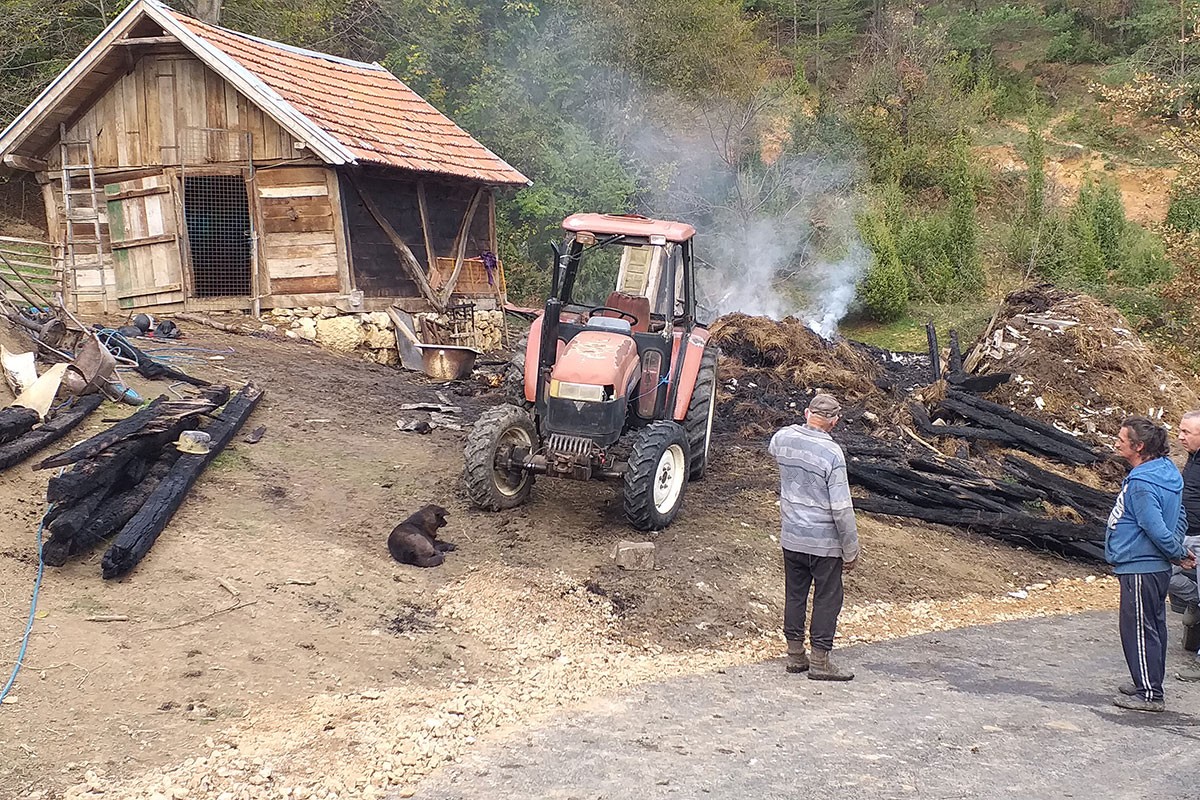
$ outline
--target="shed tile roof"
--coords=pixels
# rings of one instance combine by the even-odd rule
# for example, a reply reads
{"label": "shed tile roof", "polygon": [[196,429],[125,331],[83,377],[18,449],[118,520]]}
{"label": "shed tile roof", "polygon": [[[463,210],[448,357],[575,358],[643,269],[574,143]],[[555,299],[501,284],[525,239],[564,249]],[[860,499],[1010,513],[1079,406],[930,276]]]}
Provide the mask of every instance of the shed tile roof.
{"label": "shed tile roof", "polygon": [[407,169],[472,179],[493,184],[527,185],[530,181],[378,64],[351,61],[293,47],[210,25],[170,10],[179,23],[241,65],[339,143],[358,160]]}

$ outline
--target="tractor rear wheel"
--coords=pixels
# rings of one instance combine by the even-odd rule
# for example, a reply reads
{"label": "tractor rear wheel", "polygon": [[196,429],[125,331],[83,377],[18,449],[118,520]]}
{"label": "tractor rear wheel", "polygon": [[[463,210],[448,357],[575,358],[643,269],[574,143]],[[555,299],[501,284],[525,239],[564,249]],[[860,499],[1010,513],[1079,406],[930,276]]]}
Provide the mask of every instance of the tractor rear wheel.
{"label": "tractor rear wheel", "polygon": [[630,523],[636,530],[649,531],[664,529],[674,520],[682,504],[687,480],[689,457],[687,438],[683,426],[671,421],[657,421],[641,429],[636,435],[624,477],[623,508]]}
{"label": "tractor rear wheel", "polygon": [[528,334],[522,338],[509,362],[506,366],[502,382],[502,389],[507,403],[527,410],[532,408],[534,404],[526,399],[525,392],[525,363],[528,344]]}
{"label": "tractor rear wheel", "polygon": [[706,472],[711,440],[717,391],[718,349],[712,346],[704,348],[695,386],[684,423],[690,450],[689,481],[700,481]]}
{"label": "tractor rear wheel", "polygon": [[528,453],[536,449],[538,441],[537,431],[532,418],[528,412],[514,405],[504,404],[489,409],[482,414],[471,430],[464,449],[464,478],[468,495],[472,502],[481,509],[495,511],[513,508],[527,502],[535,479],[532,472],[503,466],[514,448],[523,449]]}

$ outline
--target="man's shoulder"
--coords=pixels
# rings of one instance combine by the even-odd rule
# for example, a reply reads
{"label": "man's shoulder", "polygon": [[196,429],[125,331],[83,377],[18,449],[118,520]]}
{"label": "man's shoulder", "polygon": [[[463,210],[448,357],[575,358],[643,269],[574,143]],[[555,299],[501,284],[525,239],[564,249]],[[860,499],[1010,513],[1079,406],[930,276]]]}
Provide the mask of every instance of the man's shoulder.
{"label": "man's shoulder", "polygon": [[828,457],[838,462],[844,462],[844,456],[841,448],[832,438],[829,434],[801,425],[791,425],[777,431],[772,438],[772,447],[784,447],[800,449],[828,454]]}

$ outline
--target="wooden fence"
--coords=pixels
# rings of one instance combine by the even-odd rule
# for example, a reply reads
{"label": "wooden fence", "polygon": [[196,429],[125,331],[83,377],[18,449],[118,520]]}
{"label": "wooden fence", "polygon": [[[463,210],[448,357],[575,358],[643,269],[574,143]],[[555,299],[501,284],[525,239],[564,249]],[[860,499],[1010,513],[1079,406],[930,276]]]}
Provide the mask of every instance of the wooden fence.
{"label": "wooden fence", "polygon": [[63,273],[60,260],[56,258],[53,246],[44,242],[0,235],[0,293],[7,299],[20,305],[28,305],[31,298],[40,305],[42,299],[53,300],[55,293],[63,291]]}

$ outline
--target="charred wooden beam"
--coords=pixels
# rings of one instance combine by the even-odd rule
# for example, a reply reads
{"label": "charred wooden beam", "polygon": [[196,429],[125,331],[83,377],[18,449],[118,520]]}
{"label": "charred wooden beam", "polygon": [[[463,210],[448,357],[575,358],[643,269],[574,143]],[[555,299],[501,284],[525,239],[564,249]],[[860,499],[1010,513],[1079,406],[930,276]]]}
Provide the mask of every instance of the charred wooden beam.
{"label": "charred wooden beam", "polygon": [[941,474],[969,479],[979,478],[979,473],[974,470],[965,462],[955,459],[938,459],[922,457],[912,457],[907,459],[907,463],[912,468],[921,472]]}
{"label": "charred wooden beam", "polygon": [[940,355],[937,335],[936,330],[931,320],[926,325],[928,348],[931,365],[931,382],[935,383],[942,379],[941,370]]}
{"label": "charred wooden beam", "polygon": [[955,392],[941,400],[940,406],[965,418],[1005,433],[1019,446],[1069,463],[1090,464],[1100,460],[1097,454],[1077,441],[1070,444],[1008,419],[989,410],[982,409],[961,399],[962,393]]}
{"label": "charred wooden beam", "polygon": [[1017,509],[977,493],[966,487],[933,480],[912,470],[885,464],[870,464],[858,461],[848,461],[847,468],[850,482],[864,487],[872,491],[893,496],[913,503],[963,509],[972,508],[1010,514]]}
{"label": "charred wooden beam", "polygon": [[1021,543],[1041,547],[1068,555],[1100,561],[1104,561],[1103,534],[1103,529],[1090,525],[1080,525],[1054,520],[1046,520],[1023,514],[1000,514],[980,510],[936,508],[883,498],[870,497],[854,499],[856,509],[863,512],[918,519],[979,532],[1013,543]]}
{"label": "charred wooden beam", "polygon": [[970,375],[963,373],[958,376],[948,376],[948,382],[961,391],[973,393],[986,393],[1007,382],[1011,379],[1013,373],[994,373],[983,375]]}
{"label": "charred wooden beam", "polygon": [[263,395],[262,391],[252,384],[248,384],[227,403],[221,413],[206,429],[211,438],[210,452],[203,454],[182,454],[135,514],[123,527],[102,559],[102,573],[104,578],[111,579],[128,573],[146,555],[207,465],[228,445],[238,430],[253,412]]}
{"label": "charred wooden beam", "polygon": [[76,399],[71,407],[57,414],[52,420],[8,443],[0,446],[0,470],[6,469],[36,453],[64,436],[102,404],[104,398],[97,393]]}
{"label": "charred wooden beam", "polygon": [[82,527],[72,535],[61,537],[61,541],[55,541],[55,536],[43,547],[43,557],[50,566],[61,566],[70,557],[87,551],[122,528],[139,510],[179,457],[179,452],[169,447],[148,470],[136,480],[129,480],[127,486],[108,496]]}
{"label": "charred wooden beam", "polygon": [[46,469],[71,464],[94,455],[142,429],[150,420],[156,417],[159,407],[168,400],[166,394],[156,398],[143,408],[99,434],[75,445],[63,452],[47,458],[35,465],[35,469]]}
{"label": "charred wooden beam", "polygon": [[1076,448],[1097,455],[1094,449],[1084,441],[1073,435],[1041,421],[1016,411],[1004,405],[995,403],[969,393],[952,389],[947,393],[949,397],[1027,428],[1070,447]]}
{"label": "charred wooden beam", "polygon": [[190,400],[170,401],[164,396],[160,396],[148,406],[103,432],[39,463],[36,468],[43,469],[67,465],[92,457],[121,442],[140,437],[157,437],[181,423],[194,421],[200,415],[211,412],[228,400],[230,390],[225,386],[210,386],[203,390],[198,398]]}
{"label": "charred wooden beam", "polygon": [[843,449],[846,455],[871,458],[883,458],[891,460],[896,460],[904,458],[905,450],[889,442],[878,437],[845,431],[838,431],[832,436]]}
{"label": "charred wooden beam", "polygon": [[4,444],[12,441],[27,433],[39,422],[40,418],[37,411],[19,406],[14,406],[0,410],[0,444]]}
{"label": "charred wooden beam", "polygon": [[112,486],[105,486],[94,493],[71,504],[60,504],[56,507],[63,510],[45,525],[50,534],[42,549],[42,556],[45,563],[51,566],[63,566],[72,551],[73,542],[80,530],[84,528],[89,518],[96,512],[109,496]]}
{"label": "charred wooden beam", "polygon": [[963,359],[961,351],[958,333],[956,329],[950,329],[949,334],[949,347],[948,366],[949,374],[952,380],[954,376],[963,376]]}
{"label": "charred wooden beam", "polygon": [[931,421],[928,410],[922,405],[914,402],[910,407],[910,412],[918,431],[928,436],[949,436],[975,440],[992,441],[1015,446],[1020,444],[1018,440],[1009,433],[991,428],[985,428],[969,426],[935,425]]}
{"label": "charred wooden beam", "polygon": [[144,460],[155,460],[165,446],[177,439],[182,432],[195,426],[194,420],[186,418],[174,421],[171,425],[156,433],[144,435],[118,443],[96,455],[75,463],[72,469],[49,479],[47,490],[47,501],[54,503],[71,502],[117,482],[140,462]]}
{"label": "charred wooden beam", "polygon": [[1072,508],[1099,521],[1105,521],[1116,500],[1116,495],[1060,476],[1013,455],[1006,455],[1004,461],[1005,470],[1025,483],[1040,487],[1052,501]]}

